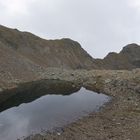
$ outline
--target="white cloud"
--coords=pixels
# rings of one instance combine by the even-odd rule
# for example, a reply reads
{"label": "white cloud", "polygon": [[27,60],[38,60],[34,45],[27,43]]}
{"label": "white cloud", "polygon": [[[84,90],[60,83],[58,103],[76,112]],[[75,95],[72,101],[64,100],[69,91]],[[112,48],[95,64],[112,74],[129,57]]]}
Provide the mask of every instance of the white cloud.
{"label": "white cloud", "polygon": [[27,14],[28,10],[27,11],[28,5],[29,4],[27,0],[3,0],[5,1],[1,0],[0,3],[5,9],[6,14],[10,16],[19,16],[21,14]]}
{"label": "white cloud", "polygon": [[140,1],[138,0],[129,0],[129,2],[130,4],[128,5],[133,6],[139,8],[140,6]]}

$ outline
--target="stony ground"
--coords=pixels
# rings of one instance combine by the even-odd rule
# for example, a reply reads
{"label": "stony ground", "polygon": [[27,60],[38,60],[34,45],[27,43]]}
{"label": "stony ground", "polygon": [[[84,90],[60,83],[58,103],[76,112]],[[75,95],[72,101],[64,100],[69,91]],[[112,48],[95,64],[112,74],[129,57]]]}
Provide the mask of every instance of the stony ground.
{"label": "stony ground", "polygon": [[77,83],[91,90],[104,93],[108,95],[112,96],[112,101],[102,108],[100,112],[90,114],[88,117],[85,117],[63,128],[62,132],[47,133],[44,135],[36,134],[38,135],[28,137],[24,140],[140,140],[140,69],[136,69],[132,71],[67,71],[49,70],[41,75],[42,77],[61,80],[72,81],[77,84]]}

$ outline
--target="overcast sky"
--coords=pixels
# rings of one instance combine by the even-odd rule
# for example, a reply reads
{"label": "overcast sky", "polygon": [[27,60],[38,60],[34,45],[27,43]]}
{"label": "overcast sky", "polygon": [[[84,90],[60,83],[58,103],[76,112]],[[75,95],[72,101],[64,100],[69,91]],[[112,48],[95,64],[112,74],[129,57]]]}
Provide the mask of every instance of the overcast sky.
{"label": "overcast sky", "polygon": [[113,51],[119,52],[124,45],[135,42],[136,43],[140,43],[140,0],[0,0],[0,24],[4,25],[9,27],[16,28],[23,31],[29,31],[39,36],[47,39],[70,38],[79,42],[86,51],[96,58],[101,58],[105,56],[108,52]]}

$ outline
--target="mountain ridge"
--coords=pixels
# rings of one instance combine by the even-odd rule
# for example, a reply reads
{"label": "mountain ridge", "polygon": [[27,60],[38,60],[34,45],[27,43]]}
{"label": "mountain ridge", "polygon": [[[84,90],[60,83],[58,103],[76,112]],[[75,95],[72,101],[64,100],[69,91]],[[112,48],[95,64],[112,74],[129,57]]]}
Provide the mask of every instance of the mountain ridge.
{"label": "mountain ridge", "polygon": [[[90,56],[81,46],[77,41],[74,41],[68,38],[64,38],[60,39],[52,40],[43,39],[31,33],[27,32],[22,32],[16,29],[13,29],[5,27],[1,25],[0,26],[0,51],[1,57],[4,52],[4,51],[9,52],[8,54],[0,58],[2,60],[7,64],[7,68],[8,66],[10,70],[12,66],[18,68],[22,60],[25,64],[26,65],[24,69],[28,69],[30,71],[37,71],[41,69],[45,69],[49,67],[52,67],[66,69],[114,69],[119,70],[126,69],[128,70],[140,67],[140,46],[136,44],[130,44],[124,47],[123,48],[119,53],[112,52],[107,55],[104,59],[95,59]],[[15,62],[15,58],[20,60],[20,62],[13,63]],[[34,68],[29,68],[31,64]],[[4,62],[0,61],[1,65],[4,64],[2,63]],[[10,56],[8,60],[7,59],[9,53],[9,57]],[[11,63],[7,62],[11,60]],[[5,62],[4,60],[5,57]],[[23,67],[21,70],[22,71]]]}
{"label": "mountain ridge", "polygon": [[140,46],[134,43],[130,44],[129,44],[124,47],[123,48],[119,53],[114,52],[108,53],[108,55],[103,59],[97,59],[97,63],[100,63],[101,67],[102,65],[104,69],[119,70],[129,70],[133,69],[138,68],[140,67]]}

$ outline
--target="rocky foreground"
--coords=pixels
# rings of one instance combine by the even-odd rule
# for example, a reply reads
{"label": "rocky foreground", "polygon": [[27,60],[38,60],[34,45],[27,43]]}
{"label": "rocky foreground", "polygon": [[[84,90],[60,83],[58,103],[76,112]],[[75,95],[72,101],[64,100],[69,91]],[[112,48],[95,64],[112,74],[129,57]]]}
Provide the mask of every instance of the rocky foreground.
{"label": "rocky foreground", "polygon": [[[82,86],[86,88],[100,93],[104,93],[112,97],[112,101],[102,108],[100,112],[95,113],[91,114],[87,117],[85,117],[79,120],[78,121],[67,126],[61,132],[47,133],[44,135],[38,134],[34,136],[30,136],[24,140],[68,140],[109,140],[139,140],[140,138],[140,79],[140,69],[135,69],[131,71],[127,71],[105,70],[90,70],[92,71],[82,70],[71,71],[60,69],[53,69],[51,68],[46,70],[46,72],[42,72],[38,74],[38,77],[34,80],[38,81],[35,86],[39,83],[43,83],[43,88],[46,80],[50,79],[68,81],[72,82],[74,86]],[[11,83],[8,83],[1,87],[1,91],[0,96],[6,100],[10,96],[16,92],[17,95],[19,91],[25,91],[24,87],[26,87],[26,91],[29,86],[24,86],[30,81],[30,85],[34,84],[33,80],[24,82],[23,87],[23,82],[19,81],[13,81],[13,83],[11,79]]]}

